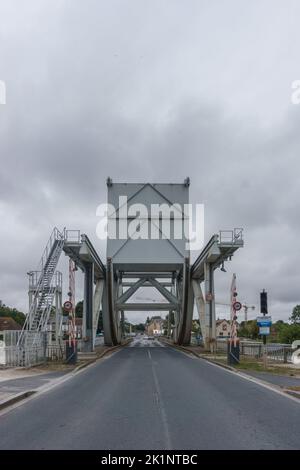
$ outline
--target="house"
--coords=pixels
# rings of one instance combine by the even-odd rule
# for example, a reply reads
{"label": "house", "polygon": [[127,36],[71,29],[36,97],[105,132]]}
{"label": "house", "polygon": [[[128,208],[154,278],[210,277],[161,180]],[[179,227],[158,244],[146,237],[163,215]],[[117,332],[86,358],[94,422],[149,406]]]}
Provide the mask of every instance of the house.
{"label": "house", "polygon": [[230,337],[230,331],[231,325],[229,320],[223,319],[220,319],[216,320],[216,337],[218,338],[222,338],[222,337],[226,338]]}
{"label": "house", "polygon": [[0,331],[9,330],[21,330],[22,328],[13,318],[9,317],[0,317]]}
{"label": "house", "polygon": [[[83,328],[82,323],[83,323],[82,318],[76,317],[75,320],[75,331],[76,339],[82,339]],[[62,324],[61,329],[63,336],[66,336],[69,330],[69,325],[68,320],[64,320]],[[50,332],[54,333],[55,331],[55,323],[53,322],[49,322],[47,326],[47,330]]]}
{"label": "house", "polygon": [[146,332],[149,336],[159,336],[163,334],[164,326],[164,320],[159,316],[153,316],[155,317],[151,317],[150,321],[147,323],[145,328]]}

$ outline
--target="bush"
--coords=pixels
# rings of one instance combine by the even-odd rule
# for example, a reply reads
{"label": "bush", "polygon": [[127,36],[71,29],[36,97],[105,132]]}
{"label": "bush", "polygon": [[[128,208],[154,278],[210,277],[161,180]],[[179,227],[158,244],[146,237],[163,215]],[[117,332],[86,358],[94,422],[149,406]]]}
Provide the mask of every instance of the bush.
{"label": "bush", "polygon": [[25,319],[25,315],[24,313],[17,310],[18,309],[8,307],[4,305],[0,307],[0,317],[8,317],[12,318],[21,326],[23,326]]}
{"label": "bush", "polygon": [[280,342],[283,343],[291,344],[294,340],[300,339],[300,324],[294,324],[289,325],[289,324],[282,324],[278,332],[278,337]]}

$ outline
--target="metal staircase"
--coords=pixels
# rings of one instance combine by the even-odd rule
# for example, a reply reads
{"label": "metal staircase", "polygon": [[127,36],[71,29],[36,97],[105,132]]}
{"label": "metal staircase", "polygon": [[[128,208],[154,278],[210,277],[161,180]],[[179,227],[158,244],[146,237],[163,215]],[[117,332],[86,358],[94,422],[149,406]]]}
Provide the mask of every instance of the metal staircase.
{"label": "metal staircase", "polygon": [[40,332],[46,331],[48,322],[52,307],[56,290],[56,284],[54,274],[61,254],[63,249],[65,239],[64,234],[60,232],[57,228],[54,228],[44,251],[40,262],[38,270],[28,274],[33,277],[29,280],[34,286],[33,295],[30,303],[29,312],[27,316],[21,333],[18,341],[18,345],[28,348],[35,345],[40,337]]}

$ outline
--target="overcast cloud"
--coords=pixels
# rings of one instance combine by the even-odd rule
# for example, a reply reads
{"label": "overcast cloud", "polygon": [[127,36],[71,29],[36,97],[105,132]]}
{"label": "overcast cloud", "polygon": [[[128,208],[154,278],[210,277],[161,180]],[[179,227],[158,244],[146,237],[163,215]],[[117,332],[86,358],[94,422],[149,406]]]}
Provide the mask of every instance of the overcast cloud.
{"label": "overcast cloud", "polygon": [[[0,79],[5,81],[7,89],[6,105],[0,105],[0,221],[0,298],[8,305],[23,309],[27,307],[27,271],[35,268],[53,226],[77,228],[88,234],[104,258],[105,246],[96,239],[96,206],[106,200],[106,178],[109,174],[115,182],[181,182],[188,174],[191,178],[190,202],[205,204],[206,240],[217,230],[244,227],[245,245],[226,266],[227,274],[217,272],[217,300],[228,302],[232,271],[236,272],[240,299],[258,306],[260,289],[265,288],[269,293],[270,312],[275,319],[289,317],[293,306],[300,301],[299,216],[300,158],[300,105],[291,105],[291,82],[300,78],[299,55],[300,33],[299,25],[300,5],[299,0],[224,0],[68,0],[0,0]],[[131,313],[128,317],[136,321],[145,316]]]}

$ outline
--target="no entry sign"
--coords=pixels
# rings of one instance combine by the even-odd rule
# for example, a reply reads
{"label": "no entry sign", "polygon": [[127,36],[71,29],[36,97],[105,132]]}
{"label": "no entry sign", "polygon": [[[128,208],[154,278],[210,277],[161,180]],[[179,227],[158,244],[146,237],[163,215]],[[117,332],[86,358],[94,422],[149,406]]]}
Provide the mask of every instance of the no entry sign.
{"label": "no entry sign", "polygon": [[68,301],[66,301],[63,306],[64,308],[64,310],[69,311],[73,310],[72,309],[72,302]]}
{"label": "no entry sign", "polygon": [[235,311],[237,311],[241,310],[242,306],[243,305],[239,302],[237,301],[233,303],[233,307]]}

